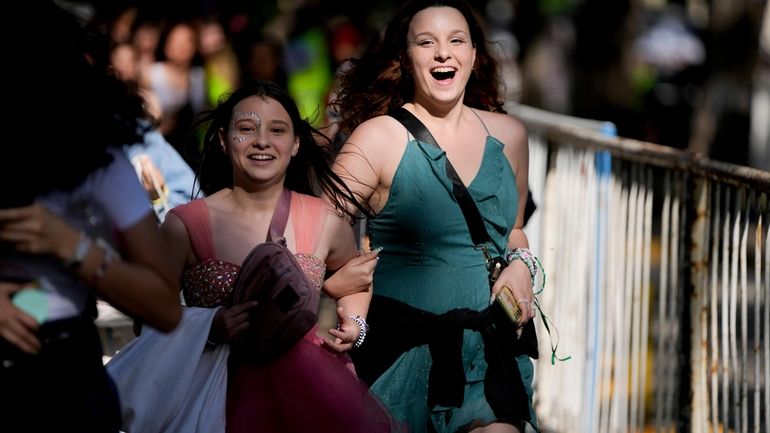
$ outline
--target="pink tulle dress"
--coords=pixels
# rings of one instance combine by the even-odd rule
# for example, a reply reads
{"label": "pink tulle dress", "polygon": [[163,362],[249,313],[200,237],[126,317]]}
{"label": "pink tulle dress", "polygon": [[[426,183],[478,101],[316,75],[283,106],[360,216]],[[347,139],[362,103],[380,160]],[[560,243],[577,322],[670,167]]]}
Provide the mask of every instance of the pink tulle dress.
{"label": "pink tulle dress", "polygon": [[[335,355],[322,348],[316,326],[296,345],[280,358],[265,364],[242,363],[238,365],[230,365],[227,398],[227,432],[236,433],[254,432],[265,433],[318,432],[339,433],[352,432],[371,433],[404,431],[392,419],[386,409],[357,377],[348,354]],[[193,247],[200,262],[187,270],[183,276],[183,293],[188,306],[213,307],[224,305],[231,291],[240,266],[218,259],[214,248],[208,209],[203,200],[195,200],[171,210],[185,222]],[[326,270],[324,261],[312,255],[324,223],[327,207],[323,200],[294,192],[292,196],[290,216],[295,235],[296,251],[295,256],[306,274],[320,290]]]}

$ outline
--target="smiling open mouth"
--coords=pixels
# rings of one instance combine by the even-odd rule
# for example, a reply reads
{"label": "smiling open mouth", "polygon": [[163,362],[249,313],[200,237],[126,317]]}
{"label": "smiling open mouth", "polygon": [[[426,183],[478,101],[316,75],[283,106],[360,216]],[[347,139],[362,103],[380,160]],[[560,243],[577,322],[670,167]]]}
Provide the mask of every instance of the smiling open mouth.
{"label": "smiling open mouth", "polygon": [[432,75],[434,79],[439,80],[439,81],[452,79],[455,75],[456,71],[450,68],[438,68],[431,71],[431,75]]}

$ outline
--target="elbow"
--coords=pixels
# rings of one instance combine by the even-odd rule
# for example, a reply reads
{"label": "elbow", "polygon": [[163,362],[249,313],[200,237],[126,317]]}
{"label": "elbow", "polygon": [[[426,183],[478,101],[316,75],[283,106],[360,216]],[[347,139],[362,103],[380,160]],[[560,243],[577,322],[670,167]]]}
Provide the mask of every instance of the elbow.
{"label": "elbow", "polygon": [[162,316],[158,318],[154,327],[161,332],[168,333],[172,331],[177,327],[181,320],[182,316],[182,310],[180,305],[177,303],[171,308],[166,310]]}
{"label": "elbow", "polygon": [[179,301],[179,297],[171,292],[168,295],[163,297],[163,301],[158,303],[159,308],[156,312],[153,327],[162,332],[167,333],[173,331],[180,322],[182,318],[182,308]]}

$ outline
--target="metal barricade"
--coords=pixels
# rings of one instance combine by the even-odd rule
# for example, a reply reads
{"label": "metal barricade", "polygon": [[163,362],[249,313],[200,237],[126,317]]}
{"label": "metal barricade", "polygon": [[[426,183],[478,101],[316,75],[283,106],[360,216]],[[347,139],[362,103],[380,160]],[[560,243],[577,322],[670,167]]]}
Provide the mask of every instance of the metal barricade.
{"label": "metal barricade", "polygon": [[539,296],[542,308],[559,331],[550,330],[559,354],[571,355],[570,361],[552,363],[549,335],[539,319],[540,358],[536,364],[535,401],[540,427],[547,432],[728,432],[770,432],[770,244],[768,240],[770,172],[713,161],[677,149],[615,137],[612,124],[556,115],[527,107],[507,105],[508,111],[526,123],[530,138],[530,186],[538,207],[526,229],[532,249],[539,253],[547,273],[547,289]]}

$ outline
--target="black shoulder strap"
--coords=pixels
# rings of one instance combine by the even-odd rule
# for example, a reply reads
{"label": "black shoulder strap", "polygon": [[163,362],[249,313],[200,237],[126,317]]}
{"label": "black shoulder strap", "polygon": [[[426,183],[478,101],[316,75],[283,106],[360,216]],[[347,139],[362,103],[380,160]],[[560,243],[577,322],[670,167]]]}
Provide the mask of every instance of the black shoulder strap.
{"label": "black shoulder strap", "polygon": [[[446,174],[453,184],[453,188],[452,192],[464,216],[470,232],[473,243],[477,246],[490,242],[490,238],[487,232],[482,218],[475,202],[452,165],[448,158],[446,158]],[[432,145],[440,149],[440,147],[430,132],[420,120],[410,112],[403,107],[399,107],[388,114],[400,122],[401,122],[414,137],[421,141]]]}

